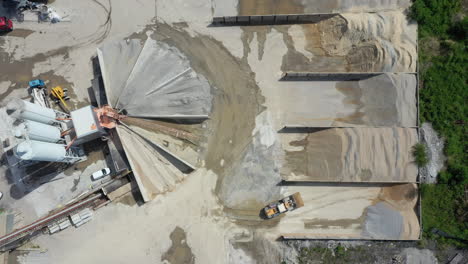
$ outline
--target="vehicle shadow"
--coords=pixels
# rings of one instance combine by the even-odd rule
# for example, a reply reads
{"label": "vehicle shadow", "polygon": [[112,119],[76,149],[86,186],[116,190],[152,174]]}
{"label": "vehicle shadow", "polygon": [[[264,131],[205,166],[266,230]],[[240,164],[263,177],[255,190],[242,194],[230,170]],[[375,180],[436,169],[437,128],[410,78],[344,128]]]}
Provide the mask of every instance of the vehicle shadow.
{"label": "vehicle shadow", "polygon": [[264,208],[262,208],[259,212],[259,218],[261,218],[263,220],[268,220],[270,219],[266,217],[264,210]]}

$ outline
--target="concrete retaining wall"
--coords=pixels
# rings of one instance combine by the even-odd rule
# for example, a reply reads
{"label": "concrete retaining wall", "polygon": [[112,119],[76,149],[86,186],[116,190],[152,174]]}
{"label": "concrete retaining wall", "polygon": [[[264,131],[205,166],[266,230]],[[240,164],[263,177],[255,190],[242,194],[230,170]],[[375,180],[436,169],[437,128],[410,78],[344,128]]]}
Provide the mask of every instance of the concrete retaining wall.
{"label": "concrete retaining wall", "polygon": [[285,72],[279,81],[356,81],[366,79],[377,76],[385,73],[383,72],[359,73],[327,73],[305,72]]}
{"label": "concrete retaining wall", "polygon": [[328,14],[296,14],[274,15],[265,15],[243,16],[231,16],[213,17],[212,26],[221,26],[262,25],[287,24],[296,24],[313,23],[317,23],[323,20],[328,19],[337,15],[337,13],[332,13]]}

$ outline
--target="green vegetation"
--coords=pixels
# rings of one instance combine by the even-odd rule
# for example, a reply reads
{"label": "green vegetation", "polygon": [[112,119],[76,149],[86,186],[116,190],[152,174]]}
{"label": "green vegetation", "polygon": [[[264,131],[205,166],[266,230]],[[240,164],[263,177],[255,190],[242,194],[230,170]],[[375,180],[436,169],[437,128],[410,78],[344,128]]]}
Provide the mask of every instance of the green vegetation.
{"label": "green vegetation", "polygon": [[[445,152],[447,159],[447,167],[439,176],[439,184],[430,186],[426,185],[422,186],[422,201],[424,236],[429,237],[434,237],[433,230],[437,229],[449,235],[463,239],[468,240],[468,207],[465,195],[465,189],[468,183],[468,131],[465,123],[468,112],[468,93],[467,82],[468,62],[467,43],[468,21],[464,14],[461,0],[415,0],[410,13],[411,17],[417,21],[419,26],[419,55],[421,88],[420,93],[420,117],[422,122],[430,122],[433,126],[446,141]],[[456,244],[463,247],[463,245],[459,240],[449,239],[438,236],[439,241]]]}
{"label": "green vegetation", "polygon": [[467,216],[468,210],[467,205],[464,201],[464,187],[461,185],[456,185],[440,184],[436,185],[428,184],[421,185],[423,198],[422,201],[422,207],[423,211],[422,220],[424,227],[426,237],[431,238],[436,238],[440,241],[446,243],[451,243],[460,246],[465,246],[462,242],[454,239],[450,239],[440,236],[436,236],[432,231],[439,230],[449,235],[462,239],[468,238],[468,227]]}
{"label": "green vegetation", "polygon": [[425,145],[421,143],[418,143],[412,147],[412,153],[416,163],[419,167],[423,167],[424,166],[429,162]]}
{"label": "green vegetation", "polygon": [[433,36],[439,36],[444,38],[448,37],[447,32],[451,29],[454,15],[461,10],[461,0],[414,0],[411,11],[411,17],[418,22],[419,27],[420,37]]}
{"label": "green vegetation", "polygon": [[368,253],[368,249],[362,246],[358,246],[347,249],[343,245],[339,245],[333,249],[321,246],[305,248],[301,248],[297,261],[297,263],[302,264],[316,263],[331,264],[335,264],[360,263],[375,263],[376,261],[375,257]]}
{"label": "green vegetation", "polygon": [[344,257],[346,253],[346,249],[343,246],[339,245],[335,248],[335,255],[340,258],[340,257]]}

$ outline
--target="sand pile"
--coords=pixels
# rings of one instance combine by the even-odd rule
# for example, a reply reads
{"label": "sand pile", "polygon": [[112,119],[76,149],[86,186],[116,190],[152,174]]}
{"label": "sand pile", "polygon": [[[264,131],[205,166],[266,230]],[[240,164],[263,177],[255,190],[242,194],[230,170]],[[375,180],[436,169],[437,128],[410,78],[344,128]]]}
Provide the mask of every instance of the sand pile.
{"label": "sand pile", "polygon": [[415,209],[418,198],[418,192],[416,184],[399,184],[387,187],[383,187],[377,199],[379,202],[367,208],[362,235],[372,239],[418,239],[420,232],[420,226],[418,218],[415,213]]}
{"label": "sand pile", "polygon": [[[327,2],[328,6],[331,7],[332,12],[361,12],[365,11],[370,12],[404,9],[408,8],[411,4],[411,0],[351,0],[332,0]],[[305,7],[306,5],[305,11],[310,12],[313,6],[311,2],[321,2],[316,0],[314,1],[307,0],[303,0]],[[320,10],[324,11],[327,10],[323,8]],[[315,3],[316,6],[319,3]]]}
{"label": "sand pile", "polygon": [[281,81],[281,102],[282,122],[283,126],[298,127],[346,127],[369,126],[384,126],[415,127],[417,122],[416,117],[416,76],[412,74],[393,74],[387,73],[356,81],[336,81],[340,77],[331,75],[322,81]]}
{"label": "sand pile", "polygon": [[416,129],[404,128],[333,128],[331,129],[321,129],[308,133],[284,133],[280,135],[285,153],[285,160],[281,172],[283,179],[291,181],[325,181],[364,182],[416,182],[417,168],[413,161],[411,147],[417,143],[417,136]]}
{"label": "sand pile", "polygon": [[113,107],[124,111],[127,115],[135,117],[153,117],[151,118],[189,116],[193,118],[200,116],[207,116],[211,109],[211,100],[210,87],[207,81],[202,75],[198,75],[190,66],[188,59],[177,49],[162,42],[148,39],[142,47],[139,40],[124,41],[109,43],[98,49],[98,53],[106,91],[110,96]]}
{"label": "sand pile", "polygon": [[[244,46],[244,54],[248,52],[258,57],[259,62],[264,61],[269,57],[282,56],[282,62],[280,70],[284,72],[398,72],[412,73],[416,71],[417,50],[416,46],[417,26],[408,23],[406,16],[400,12],[394,11],[390,12],[354,14],[350,13],[339,15],[311,24],[263,26],[259,27],[244,27]],[[286,54],[282,53],[283,45],[287,48]],[[271,40],[275,44],[267,44]],[[253,50],[257,50],[257,54],[253,54]],[[265,67],[272,68],[271,64]]]}
{"label": "sand pile", "polygon": [[379,202],[378,203],[367,208],[363,232],[363,236],[375,239],[416,239],[419,237],[420,229],[419,221],[414,211],[418,198],[418,193],[416,184],[399,184],[393,186],[383,187],[378,197]]}
{"label": "sand pile", "polygon": [[120,138],[133,172],[143,198],[145,201],[149,201],[155,198],[159,194],[174,190],[176,185],[182,181],[187,176],[180,171],[164,156],[163,151],[143,138],[137,135],[132,131],[124,127],[118,127],[118,131]]}
{"label": "sand pile", "polygon": [[364,224],[364,228],[363,235],[375,239],[383,238],[390,239],[399,239],[403,230],[403,218],[401,214],[397,211],[393,210],[388,204],[381,202],[367,208],[367,212],[366,219]]}
{"label": "sand pile", "polygon": [[281,217],[279,223],[273,229],[265,230],[266,234],[275,238],[281,234],[289,237],[307,239],[325,238],[352,239],[387,239],[404,240],[419,239],[420,227],[417,216],[414,210],[418,199],[418,193],[416,184],[405,184],[385,185],[388,187],[381,187],[384,185],[368,185],[362,184],[354,186],[332,186],[328,184],[315,184],[296,184],[287,186],[285,195],[291,193],[300,192],[304,202],[304,206]]}
{"label": "sand pile", "polygon": [[356,14],[348,13],[337,16],[319,23],[322,47],[329,56],[345,56],[349,64],[349,71],[380,71],[403,72],[415,72],[417,55],[416,46],[416,32],[417,26],[409,24],[405,15],[400,12],[395,11],[391,12]]}
{"label": "sand pile", "polygon": [[[184,119],[197,120],[207,118],[211,110],[212,97],[210,92],[211,88],[206,79],[193,70],[188,59],[176,48],[164,43],[148,38],[143,44],[137,39],[120,41],[107,43],[98,49],[98,56],[105,89],[109,104],[128,116],[138,118],[159,118],[175,120]],[[133,119],[128,125],[122,125],[117,129],[144,200],[149,201],[159,194],[173,190],[177,184],[183,180],[186,173],[191,172],[198,160],[198,154],[181,139],[156,132],[159,129],[152,129],[150,121],[146,122]]]}
{"label": "sand pile", "polygon": [[[238,15],[259,15],[282,14],[304,14],[325,13],[348,12],[372,12],[392,10],[402,10],[408,8],[411,4],[411,0],[329,0],[325,1],[321,0],[291,0],[287,1],[269,0],[258,1],[246,0],[231,0],[238,2]],[[237,14],[227,13],[225,15],[235,15]]]}

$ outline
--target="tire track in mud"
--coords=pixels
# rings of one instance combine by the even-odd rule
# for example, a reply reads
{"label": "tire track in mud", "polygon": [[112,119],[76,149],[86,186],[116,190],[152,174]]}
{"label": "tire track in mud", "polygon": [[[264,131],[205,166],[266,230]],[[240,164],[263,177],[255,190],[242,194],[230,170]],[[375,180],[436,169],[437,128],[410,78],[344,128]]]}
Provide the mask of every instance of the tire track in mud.
{"label": "tire track in mud", "polygon": [[[102,42],[109,34],[112,27],[112,5],[111,0],[107,1],[109,8],[108,8],[103,4],[97,0],[92,0],[95,4],[102,8],[107,15],[106,17],[106,21],[101,25],[98,28],[94,33],[87,37],[84,37],[84,41],[82,43],[68,47],[71,48],[75,48],[84,47],[93,44],[98,44]],[[104,31],[101,33],[102,29]]]}
{"label": "tire track in mud", "polygon": [[[209,36],[199,34],[191,37],[184,29],[186,25],[180,24],[171,26],[161,23],[156,23],[156,30],[152,37],[177,48],[190,59],[191,66],[197,73],[202,75],[209,81],[214,95],[212,112],[209,119],[206,123],[205,138],[202,144],[205,163],[206,168],[212,170],[219,176],[215,192],[223,204],[235,198],[236,203],[247,205],[246,209],[260,209],[263,205],[263,201],[245,202],[245,199],[258,199],[258,190],[251,188],[252,184],[261,184],[265,179],[254,177],[251,172],[244,173],[246,166],[250,166],[250,158],[244,159],[252,153],[252,132],[256,125],[256,118],[264,109],[264,98],[255,80],[255,76],[247,62],[247,58],[237,59],[225,48],[223,44]],[[238,190],[238,186],[251,186],[248,188],[242,188]],[[221,195],[223,189],[228,191]]]}

